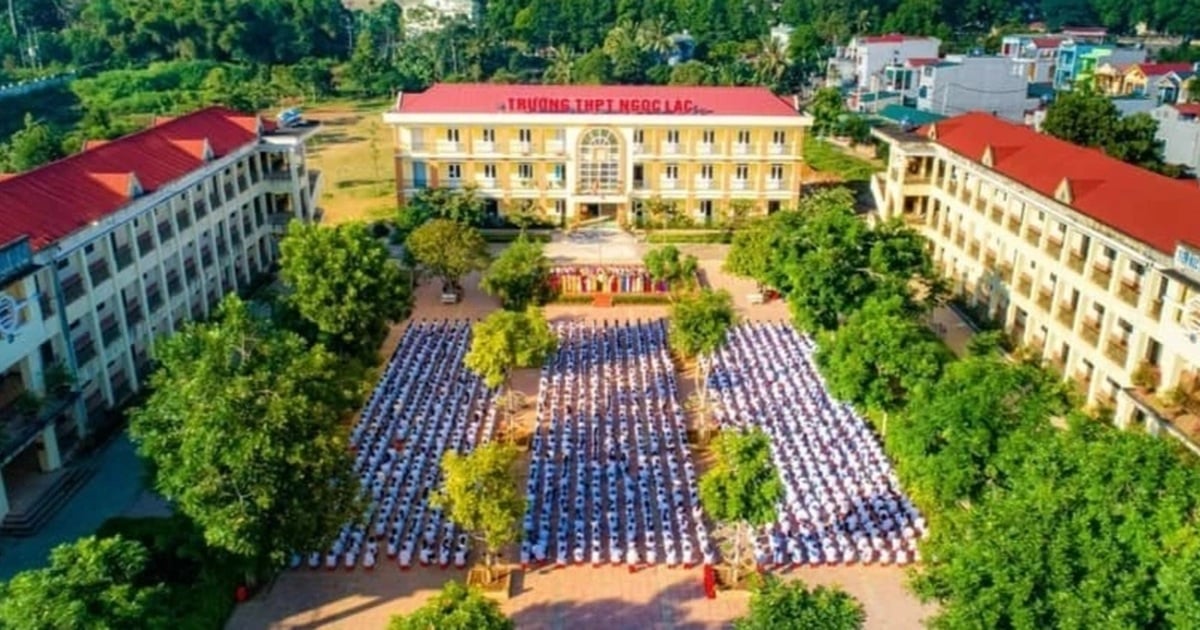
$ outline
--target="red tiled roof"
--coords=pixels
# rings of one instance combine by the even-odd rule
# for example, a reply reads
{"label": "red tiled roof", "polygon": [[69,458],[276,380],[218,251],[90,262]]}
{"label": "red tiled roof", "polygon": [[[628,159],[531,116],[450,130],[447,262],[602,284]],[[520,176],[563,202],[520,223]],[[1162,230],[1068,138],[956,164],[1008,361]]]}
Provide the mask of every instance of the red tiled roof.
{"label": "red tiled roof", "polygon": [[397,111],[401,113],[455,113],[498,114],[518,108],[525,111],[533,109],[517,104],[515,100],[544,99],[550,107],[536,107],[538,111],[582,112],[581,101],[601,102],[598,114],[620,113],[621,103],[660,103],[669,109],[658,113],[676,113],[670,109],[690,101],[692,111],[679,111],[680,115],[701,114],[735,116],[798,116],[790,100],[777,96],[764,87],[610,86],[583,86],[480,84],[440,84],[434,85],[420,93],[402,94]]}
{"label": "red tiled roof", "polygon": [[135,177],[144,192],[152,192],[202,166],[203,161],[195,149],[207,140],[216,158],[222,156],[258,139],[258,118],[219,107],[210,107],[109,142],[30,171],[0,181],[0,245],[27,234],[33,249],[38,250],[119,209],[129,202],[128,192]]}
{"label": "red tiled roof", "polygon": [[936,58],[911,58],[907,60],[908,66],[916,68],[939,63],[941,60],[935,57]]}
{"label": "red tiled roof", "polygon": [[1057,36],[1059,37],[1038,37],[1031,40],[1035,47],[1040,49],[1043,48],[1056,48],[1064,41],[1065,37]]}
{"label": "red tiled roof", "polygon": [[1135,64],[1144,75],[1148,77],[1165,75],[1171,72],[1185,72],[1193,70],[1192,64],[1184,62],[1185,63],[1143,63]]}
{"label": "red tiled roof", "polygon": [[1075,145],[983,113],[974,112],[941,121],[921,129],[924,134],[936,127],[936,142],[973,161],[980,162],[987,148],[992,147],[993,170],[1052,199],[1065,178],[1072,192],[1071,208],[1169,256],[1173,256],[1178,242],[1182,241],[1192,246],[1200,246],[1200,187],[1194,183],[1168,178],[1106,156],[1100,151]]}
{"label": "red tiled roof", "polygon": [[910,41],[929,40],[929,37],[921,36],[913,36],[893,33],[889,34],[870,36],[862,36],[857,38],[860,43],[900,43],[906,41]]}

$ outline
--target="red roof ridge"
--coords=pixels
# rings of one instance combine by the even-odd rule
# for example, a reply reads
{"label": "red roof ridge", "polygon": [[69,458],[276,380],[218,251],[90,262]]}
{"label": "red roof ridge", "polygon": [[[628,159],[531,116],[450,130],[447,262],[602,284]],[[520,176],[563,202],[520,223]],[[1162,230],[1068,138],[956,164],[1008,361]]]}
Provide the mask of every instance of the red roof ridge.
{"label": "red roof ridge", "polygon": [[927,125],[922,131],[932,141],[979,164],[990,147],[991,159],[989,169],[1037,192],[1047,198],[1058,200],[1085,215],[1168,256],[1173,256],[1177,244],[1182,241],[1200,246],[1200,213],[1192,211],[1200,206],[1200,185],[1170,178],[1117,160],[1096,149],[1078,146],[981,112],[972,112]]}
{"label": "red roof ridge", "polygon": [[130,200],[130,194],[154,191],[202,167],[205,161],[197,148],[208,144],[212,157],[224,156],[260,138],[257,116],[239,113],[221,106],[211,106],[101,144],[0,181],[0,243],[28,235],[32,248],[36,251],[124,207]]}
{"label": "red roof ridge", "polygon": [[86,139],[83,143],[81,151],[87,151],[91,149],[97,148],[109,142],[109,140],[100,138],[98,139]]}

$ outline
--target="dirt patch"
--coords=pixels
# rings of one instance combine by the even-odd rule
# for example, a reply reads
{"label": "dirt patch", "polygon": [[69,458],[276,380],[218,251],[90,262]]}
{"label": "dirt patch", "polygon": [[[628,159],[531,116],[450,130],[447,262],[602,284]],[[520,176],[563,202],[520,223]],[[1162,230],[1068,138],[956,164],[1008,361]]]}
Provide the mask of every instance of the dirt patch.
{"label": "dirt patch", "polygon": [[385,100],[331,102],[306,111],[304,116],[322,123],[322,129],[309,144],[309,163],[324,174],[323,194],[318,204],[324,212],[324,222],[333,225],[349,222],[378,220],[392,216],[395,210],[393,155],[394,149],[390,129],[381,118],[388,104]]}

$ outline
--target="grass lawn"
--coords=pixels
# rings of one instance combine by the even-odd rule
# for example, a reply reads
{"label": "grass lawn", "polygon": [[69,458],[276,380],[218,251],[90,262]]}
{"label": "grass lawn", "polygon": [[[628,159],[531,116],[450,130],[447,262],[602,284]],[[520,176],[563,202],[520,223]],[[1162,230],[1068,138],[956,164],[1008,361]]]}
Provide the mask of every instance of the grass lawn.
{"label": "grass lawn", "polygon": [[324,174],[323,193],[318,205],[324,212],[323,222],[333,225],[347,222],[391,218],[395,211],[393,154],[394,143],[388,126],[383,123],[382,114],[391,103],[388,99],[357,101],[340,100],[323,103],[305,111],[306,118],[322,122],[322,128],[309,143],[309,165]]}
{"label": "grass lawn", "polygon": [[870,161],[848,153],[838,146],[824,141],[809,134],[804,137],[803,150],[804,158],[808,166],[815,171],[826,174],[835,174],[845,182],[868,181],[872,174],[883,169],[883,165],[875,161]]}

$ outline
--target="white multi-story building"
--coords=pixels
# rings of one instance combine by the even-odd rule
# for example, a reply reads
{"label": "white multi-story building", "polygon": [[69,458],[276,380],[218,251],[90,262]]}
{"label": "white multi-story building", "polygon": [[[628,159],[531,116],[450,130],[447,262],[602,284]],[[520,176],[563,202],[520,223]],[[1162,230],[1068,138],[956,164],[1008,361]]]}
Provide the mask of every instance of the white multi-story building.
{"label": "white multi-story building", "polygon": [[[161,122],[143,131],[105,143],[90,143],[88,150],[22,174],[0,180],[0,465],[17,476],[60,467],[63,454],[99,419],[131,396],[148,374],[155,339],[191,321],[208,316],[224,295],[250,288],[277,259],[276,238],[290,219],[317,220],[320,173],[306,169],[304,143],[316,126],[277,130],[257,117],[215,107]],[[53,373],[70,375],[73,384],[58,388],[46,378]],[[9,510],[0,476],[0,518]]]}
{"label": "white multi-story building", "polygon": [[[1191,408],[1200,400],[1200,187],[1194,182],[1173,180],[983,113],[971,113],[931,124],[913,133],[883,128],[875,133],[890,145],[889,167],[871,182],[881,217],[902,216],[929,239],[934,259],[959,292],[1003,325],[1014,341],[1035,351],[1075,383],[1092,406],[1112,408],[1117,424],[1143,421],[1151,432],[1168,431],[1197,451]],[[1173,390],[1184,395],[1165,397],[1160,394]]]}
{"label": "white multi-story building", "polygon": [[904,66],[909,59],[936,59],[939,55],[940,40],[936,38],[894,34],[873,36],[859,36],[852,39],[848,45],[837,49],[835,56],[828,61],[827,77],[832,85],[855,91],[872,92],[884,89],[885,78],[882,71],[887,67]]}

